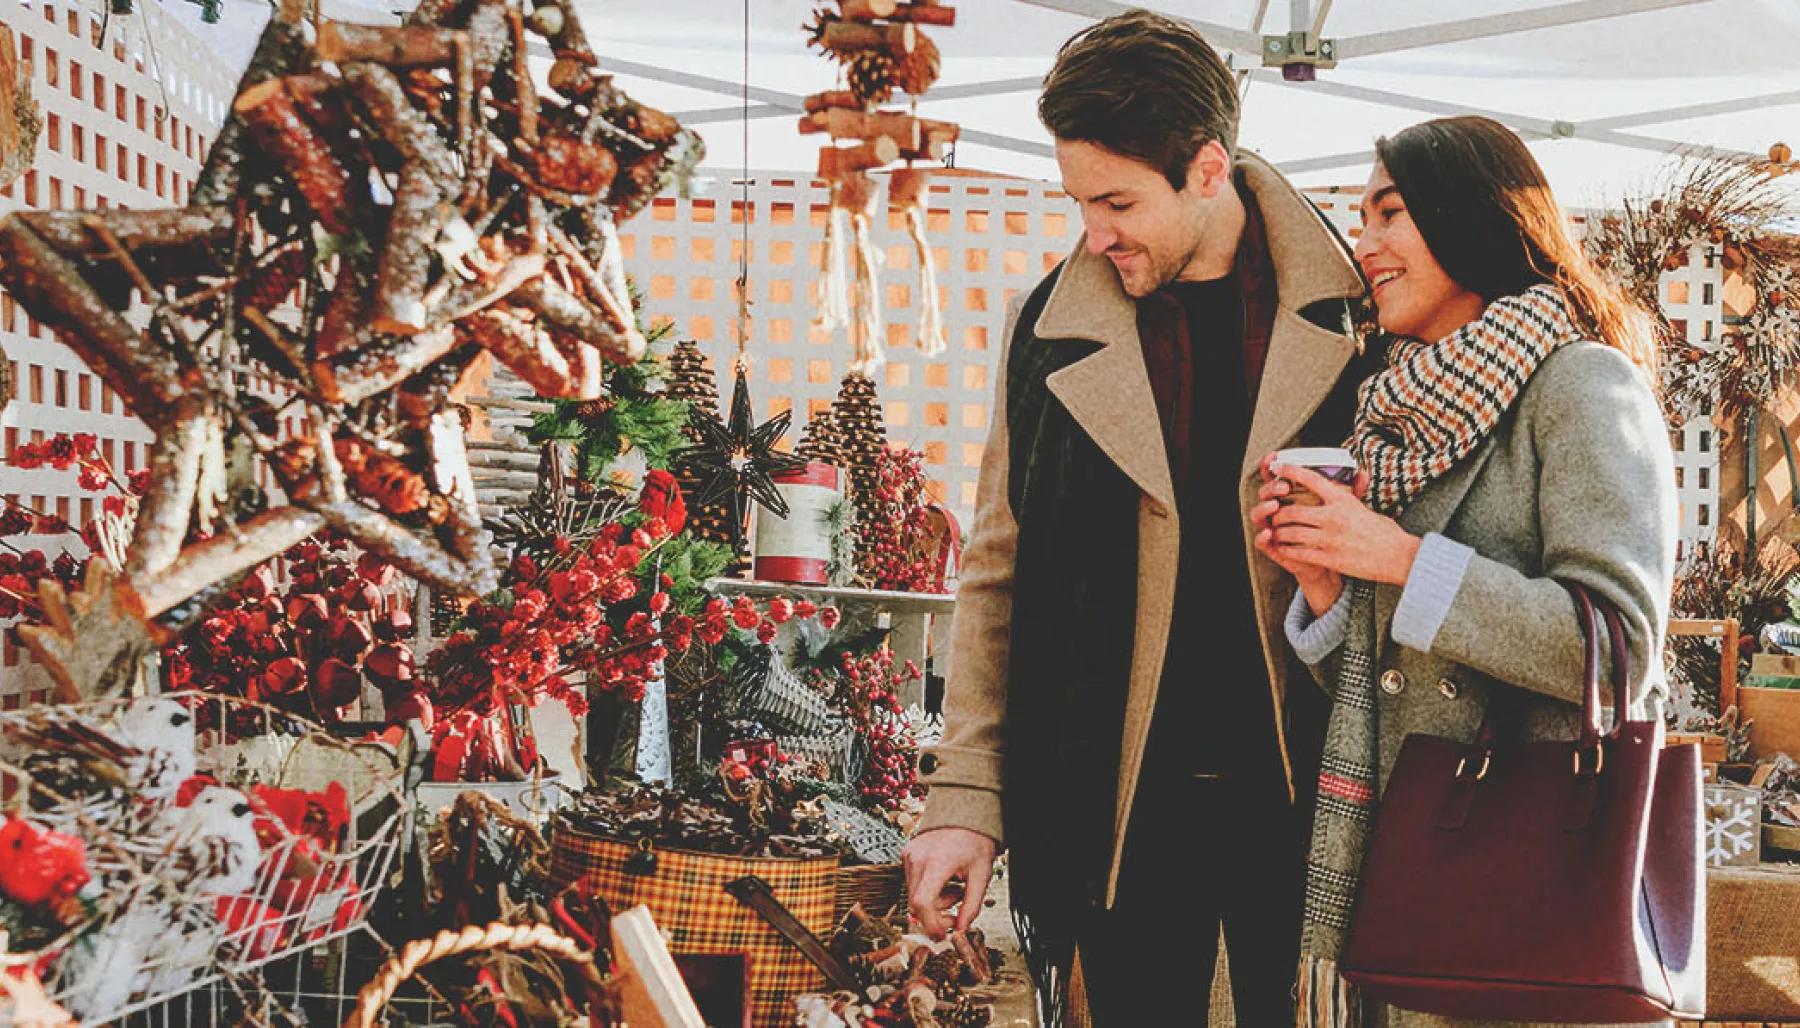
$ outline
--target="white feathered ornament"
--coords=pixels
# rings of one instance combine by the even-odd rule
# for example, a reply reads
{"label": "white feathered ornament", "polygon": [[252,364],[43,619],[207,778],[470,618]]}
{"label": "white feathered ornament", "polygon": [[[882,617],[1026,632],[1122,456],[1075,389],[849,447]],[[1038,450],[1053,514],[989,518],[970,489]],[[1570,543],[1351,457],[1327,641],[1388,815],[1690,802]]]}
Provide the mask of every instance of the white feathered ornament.
{"label": "white feathered ornament", "polygon": [[186,891],[207,895],[235,895],[249,892],[256,884],[261,851],[254,827],[254,810],[248,797],[236,790],[211,785],[200,790],[187,808],[171,808],[164,813],[171,828],[167,868]]}
{"label": "white feathered ornament", "polygon": [[66,1004],[70,1013],[85,1024],[110,1019],[149,983],[145,966],[160,937],[170,929],[171,909],[166,905],[140,901],[129,904],[116,919],[77,940],[64,960],[63,985],[68,986]]}
{"label": "white feathered ornament", "polygon": [[125,764],[128,776],[139,797],[161,803],[173,799],[181,785],[195,774],[197,765],[195,721],[192,711],[174,700],[160,697],[133,700],[117,716],[114,734],[118,741],[138,751],[138,756],[127,758]]}

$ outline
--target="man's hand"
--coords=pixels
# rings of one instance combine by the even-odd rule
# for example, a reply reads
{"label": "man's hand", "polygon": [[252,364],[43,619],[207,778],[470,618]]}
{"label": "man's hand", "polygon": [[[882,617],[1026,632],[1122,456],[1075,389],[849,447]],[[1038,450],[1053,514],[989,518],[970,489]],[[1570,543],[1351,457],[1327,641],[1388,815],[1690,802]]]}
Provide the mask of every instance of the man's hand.
{"label": "man's hand", "polygon": [[994,863],[995,847],[993,839],[976,831],[955,827],[944,827],[922,833],[909,842],[901,856],[906,872],[911,916],[932,939],[943,938],[950,927],[946,922],[945,913],[960,900],[961,906],[953,926],[956,931],[965,931],[980,913]]}

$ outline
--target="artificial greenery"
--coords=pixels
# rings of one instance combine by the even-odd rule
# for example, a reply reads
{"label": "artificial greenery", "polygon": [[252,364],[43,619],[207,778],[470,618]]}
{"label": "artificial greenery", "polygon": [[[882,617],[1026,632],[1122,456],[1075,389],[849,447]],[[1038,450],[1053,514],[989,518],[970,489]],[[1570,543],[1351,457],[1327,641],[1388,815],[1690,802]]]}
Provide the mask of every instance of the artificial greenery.
{"label": "artificial greenery", "polygon": [[[646,561],[639,571],[665,576],[662,589],[670,595],[674,612],[692,616],[699,615],[711,595],[705,588],[706,581],[724,574],[734,559],[733,550],[727,545],[705,541],[684,532],[667,540],[659,549],[654,559]],[[660,569],[653,566],[660,561]]]}
{"label": "artificial greenery", "polygon": [[690,416],[691,404],[663,395],[663,381],[667,371],[662,344],[673,330],[669,323],[651,330],[642,323],[641,296],[632,288],[633,309],[639,312],[639,327],[651,346],[644,357],[630,366],[606,362],[604,368],[608,394],[599,400],[555,400],[551,409],[534,414],[528,437],[537,446],[553,441],[570,443],[575,455],[573,471],[579,480],[590,483],[603,483],[620,455],[631,448],[640,451],[648,468],[667,468],[672,452],[686,442],[682,434]]}

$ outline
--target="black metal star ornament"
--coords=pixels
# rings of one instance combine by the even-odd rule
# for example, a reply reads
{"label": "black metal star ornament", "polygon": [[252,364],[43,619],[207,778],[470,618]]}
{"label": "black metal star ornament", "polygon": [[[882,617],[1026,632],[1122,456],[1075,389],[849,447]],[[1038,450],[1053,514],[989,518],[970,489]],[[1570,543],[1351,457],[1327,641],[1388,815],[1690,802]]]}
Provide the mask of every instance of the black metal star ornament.
{"label": "black metal star ornament", "polygon": [[783,411],[754,428],[745,370],[741,364],[737,367],[729,417],[725,422],[701,407],[694,407],[689,421],[700,435],[701,441],[674,453],[675,466],[696,476],[702,484],[694,501],[698,505],[729,497],[732,515],[730,524],[734,545],[741,549],[745,519],[751,499],[783,519],[790,509],[773,481],[773,476],[803,470],[806,460],[775,449],[791,425],[791,411]]}

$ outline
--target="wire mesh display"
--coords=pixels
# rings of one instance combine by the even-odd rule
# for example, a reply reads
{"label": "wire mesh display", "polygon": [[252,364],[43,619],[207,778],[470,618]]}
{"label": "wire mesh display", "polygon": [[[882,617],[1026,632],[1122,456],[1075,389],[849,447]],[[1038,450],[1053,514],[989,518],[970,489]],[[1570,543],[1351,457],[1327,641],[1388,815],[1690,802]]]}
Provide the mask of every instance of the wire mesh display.
{"label": "wire mesh display", "polygon": [[764,686],[756,700],[757,716],[778,733],[813,736],[824,730],[829,714],[829,705],[819,690],[811,686],[777,654],[770,663]]}
{"label": "wire mesh display", "polygon": [[51,866],[45,896],[4,889],[13,950],[39,958],[50,995],[89,1027],[164,1008],[169,998],[223,982],[242,983],[258,970],[356,931],[387,884],[412,811],[403,784],[409,756],[382,745],[349,743],[294,715],[247,700],[197,693],[32,708],[0,714],[0,785],[16,811],[1,830],[19,840],[19,856]]}

